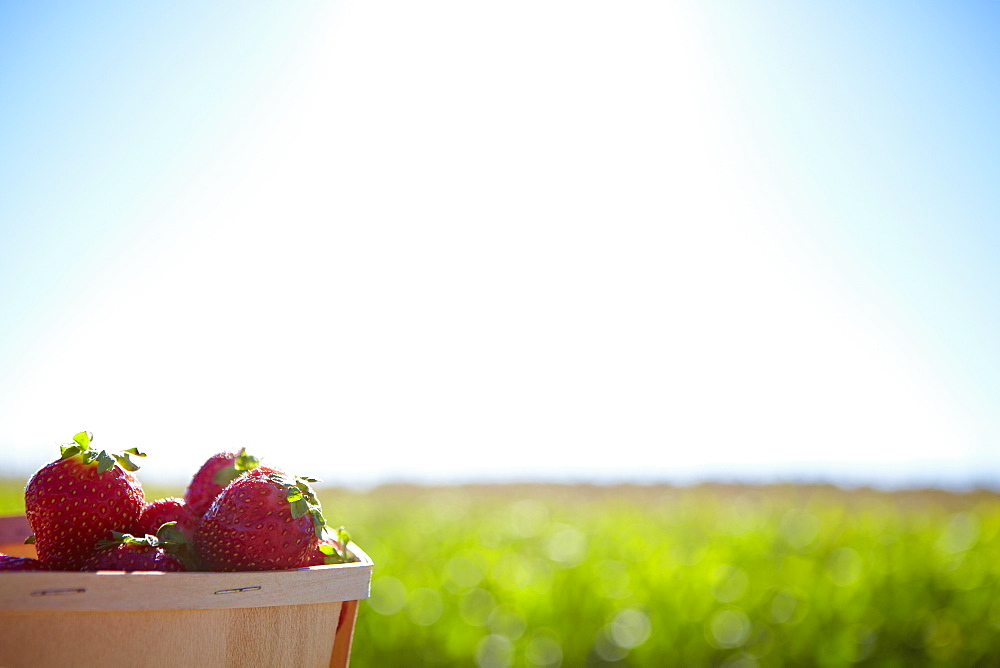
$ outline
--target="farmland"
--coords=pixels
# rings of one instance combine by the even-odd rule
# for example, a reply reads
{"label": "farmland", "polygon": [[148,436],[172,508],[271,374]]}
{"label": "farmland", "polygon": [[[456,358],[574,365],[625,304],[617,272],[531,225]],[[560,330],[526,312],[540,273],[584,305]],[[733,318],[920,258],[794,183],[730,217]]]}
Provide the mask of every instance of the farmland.
{"label": "farmland", "polygon": [[[345,524],[376,564],[371,599],[360,607],[353,654],[354,665],[549,666],[617,665],[622,666],[993,665],[1000,654],[1000,496],[986,492],[956,494],[933,490],[885,492],[818,486],[658,486],[508,485],[435,487],[393,485],[360,492],[329,488],[321,491],[329,521]],[[0,485],[0,514],[21,512],[20,484]],[[177,495],[181,490],[148,488],[148,496]]]}

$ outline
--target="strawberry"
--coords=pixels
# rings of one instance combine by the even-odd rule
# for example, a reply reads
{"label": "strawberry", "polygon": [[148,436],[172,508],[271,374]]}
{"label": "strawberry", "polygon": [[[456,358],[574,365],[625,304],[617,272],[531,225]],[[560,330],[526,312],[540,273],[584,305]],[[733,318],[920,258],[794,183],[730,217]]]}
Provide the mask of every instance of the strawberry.
{"label": "strawberry", "polygon": [[202,517],[208,510],[217,495],[233,480],[245,471],[251,470],[259,466],[259,460],[251,455],[246,454],[245,449],[241,449],[238,453],[226,452],[217,453],[208,459],[194,475],[185,493],[185,500],[196,518]]}
{"label": "strawberry", "polygon": [[155,534],[162,525],[169,522],[175,522],[177,528],[188,541],[192,540],[197,527],[198,520],[183,499],[175,498],[161,498],[145,504],[141,515],[132,533],[136,535]]}
{"label": "strawberry", "polygon": [[91,447],[92,433],[82,432],[74,435],[74,442],[61,446],[61,458],[37,470],[25,488],[25,508],[39,560],[54,570],[78,570],[96,549],[98,542],[113,530],[123,530],[132,527],[139,518],[144,504],[144,495],[140,483],[129,473],[138,469],[128,455],[145,456],[135,448],[119,453],[98,452]]}
{"label": "strawberry", "polygon": [[0,554],[0,571],[28,571],[49,570],[45,564],[38,560],[25,557],[18,557],[2,554]]}
{"label": "strawberry", "polygon": [[166,535],[172,524],[167,523],[157,536],[147,534],[141,537],[115,531],[111,532],[112,538],[100,541],[98,550],[84,563],[82,570],[93,571],[103,570],[180,572],[188,570],[180,557],[168,551],[168,545],[170,538]]}
{"label": "strawberry", "polygon": [[317,548],[325,526],[319,502],[309,485],[315,479],[292,476],[269,467],[259,467],[237,477],[218,495],[199,525],[193,545],[195,551],[209,570],[226,571],[276,570],[300,567]]}

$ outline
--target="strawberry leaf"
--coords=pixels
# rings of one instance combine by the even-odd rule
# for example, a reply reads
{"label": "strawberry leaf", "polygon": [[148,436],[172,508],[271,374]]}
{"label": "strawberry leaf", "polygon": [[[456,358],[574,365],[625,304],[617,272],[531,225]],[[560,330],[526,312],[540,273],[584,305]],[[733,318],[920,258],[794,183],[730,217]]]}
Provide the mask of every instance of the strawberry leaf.
{"label": "strawberry leaf", "polygon": [[99,549],[103,549],[130,542],[128,539],[134,539],[133,535],[111,530],[111,538],[102,539],[98,541],[97,546]]}
{"label": "strawberry leaf", "polygon": [[[289,500],[294,504],[303,501],[306,505],[306,509],[301,512],[293,510],[293,517],[300,517],[307,512],[311,515],[317,537],[322,538],[322,533],[326,526],[326,522],[322,514],[321,505],[309,482],[316,482],[314,478],[294,476],[294,485],[287,486]],[[296,516],[294,512],[299,512]]]}
{"label": "strawberry leaf", "polygon": [[[103,450],[97,455],[96,460],[98,464],[98,474],[104,473],[114,467],[117,458],[110,456],[106,451]],[[134,468],[128,470],[137,470],[138,466]],[[136,465],[132,464],[133,468]]]}
{"label": "strawberry leaf", "polygon": [[171,521],[161,525],[157,531],[156,537],[161,546],[185,545],[187,542],[182,532],[177,527],[177,521]]}
{"label": "strawberry leaf", "polygon": [[[113,457],[112,467],[116,461],[121,467],[127,471],[133,472],[139,470],[139,467],[129,458],[129,454],[119,454],[115,453]],[[144,456],[146,455],[136,452],[134,454],[138,456]],[[99,468],[99,473],[104,471]],[[130,453],[131,451],[126,451],[126,453]],[[105,454],[103,450],[101,454]],[[133,448],[132,450],[137,450]]]}
{"label": "strawberry leaf", "polygon": [[200,570],[199,561],[191,545],[177,527],[177,522],[171,521],[161,525],[157,531],[156,539],[160,548],[180,559],[188,571],[195,571]]}
{"label": "strawberry leaf", "polygon": [[61,454],[61,459],[68,459],[77,455],[82,452],[81,448],[77,445],[73,444],[65,444],[60,446]]}
{"label": "strawberry leaf", "polygon": [[314,528],[317,538],[322,539],[323,530],[325,529],[326,523],[319,506],[312,506],[309,511],[313,520]]}
{"label": "strawberry leaf", "polygon": [[248,454],[247,455],[245,447],[241,449],[234,463],[234,468],[238,471],[242,472],[254,469],[258,467],[260,463],[258,458]]}
{"label": "strawberry leaf", "polygon": [[213,483],[222,487],[226,486],[242,474],[242,473],[259,467],[260,463],[258,458],[247,454],[245,448],[241,448],[232,465],[220,468],[213,476]]}
{"label": "strawberry leaf", "polygon": [[224,488],[237,477],[239,476],[240,472],[235,468],[231,466],[227,466],[220,469],[215,473],[212,480],[214,484]]}
{"label": "strawberry leaf", "polygon": [[291,514],[293,519],[297,519],[309,512],[309,503],[300,495],[300,497],[290,503]]}
{"label": "strawberry leaf", "polygon": [[[60,459],[68,459],[82,453],[93,452],[90,446],[93,436],[91,432],[79,432],[73,438],[73,442],[60,445],[61,456]],[[85,456],[84,462],[87,463],[93,459],[87,460]]]}
{"label": "strawberry leaf", "polygon": [[60,446],[62,460],[80,456],[84,465],[89,465],[97,462],[99,475],[114,467],[116,463],[128,471],[135,471],[140,468],[131,461],[130,456],[145,457],[145,453],[140,452],[138,448],[130,448],[121,453],[114,452],[109,454],[105,449],[99,452],[91,447],[93,436],[92,432],[79,432],[73,438],[73,443],[64,444]]}

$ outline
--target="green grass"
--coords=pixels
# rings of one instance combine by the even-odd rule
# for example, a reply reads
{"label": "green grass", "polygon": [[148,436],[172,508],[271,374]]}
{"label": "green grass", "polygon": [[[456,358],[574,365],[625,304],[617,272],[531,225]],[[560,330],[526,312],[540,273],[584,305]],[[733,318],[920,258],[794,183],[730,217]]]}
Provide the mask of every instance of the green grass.
{"label": "green grass", "polygon": [[568,487],[529,486],[457,489],[385,488],[359,495],[328,493],[329,512],[347,523],[376,563],[372,599],[361,608],[354,652],[359,665],[406,665],[406,657],[419,657],[422,665],[580,665],[695,666],[989,665],[1000,653],[1000,499],[993,495],[952,495],[935,492],[884,494],[869,492],[845,493],[832,488],[768,487],[764,488]]}
{"label": "green grass", "polygon": [[[1000,652],[1000,495],[982,493],[842,491],[831,487],[536,486],[382,487],[364,493],[325,489],[321,493],[330,522],[346,524],[376,564],[371,598],[360,607],[352,661],[357,666],[421,665],[842,666],[993,665]],[[19,490],[0,485],[0,512],[20,512]],[[162,489],[156,495],[180,494],[180,490]]]}

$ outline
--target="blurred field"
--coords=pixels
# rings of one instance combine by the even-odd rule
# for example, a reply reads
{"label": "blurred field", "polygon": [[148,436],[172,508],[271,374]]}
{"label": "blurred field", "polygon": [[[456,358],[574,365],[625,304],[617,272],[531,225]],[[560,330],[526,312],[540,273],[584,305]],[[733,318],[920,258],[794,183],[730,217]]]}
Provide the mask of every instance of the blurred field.
{"label": "blurred field", "polygon": [[[892,493],[818,486],[617,486],[499,485],[456,487],[385,486],[365,492],[324,489],[324,506],[331,521],[345,524],[376,563],[372,598],[360,607],[352,665],[549,666],[845,666],[997,666],[1000,645],[1000,496],[990,492],[955,494],[930,490]],[[0,487],[0,513],[21,512],[20,483]],[[149,496],[176,495],[180,490],[148,489]]]}

